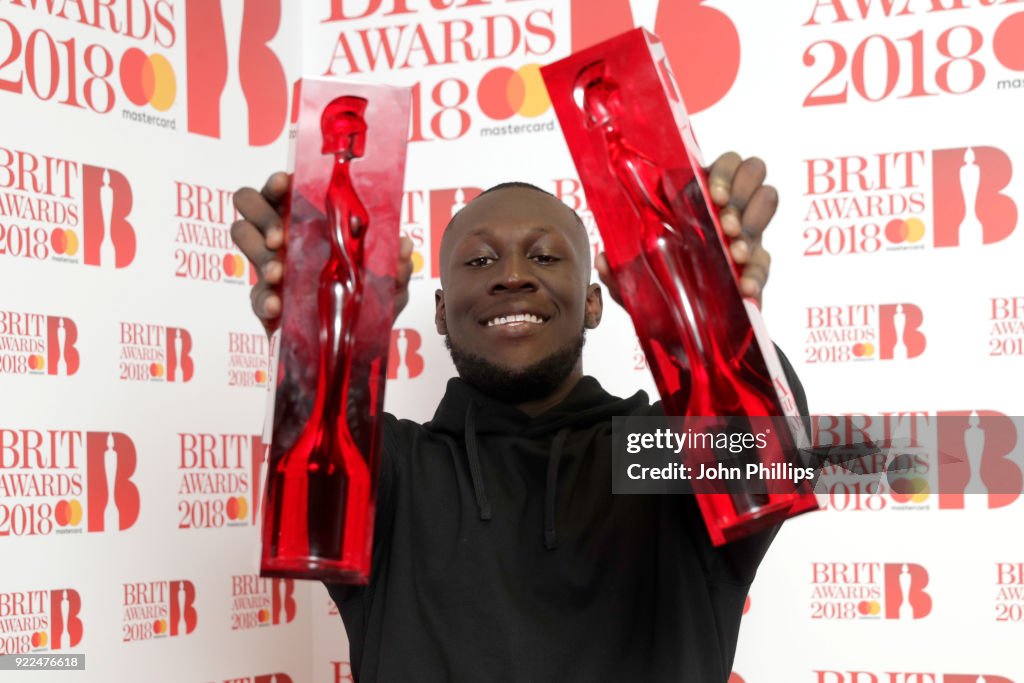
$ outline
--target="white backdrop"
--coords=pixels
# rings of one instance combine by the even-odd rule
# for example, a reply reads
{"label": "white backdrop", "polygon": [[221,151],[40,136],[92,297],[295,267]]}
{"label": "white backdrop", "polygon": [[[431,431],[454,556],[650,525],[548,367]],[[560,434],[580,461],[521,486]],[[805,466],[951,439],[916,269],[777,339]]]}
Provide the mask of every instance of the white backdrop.
{"label": "white backdrop", "polygon": [[[1024,150],[1017,116],[1024,85],[1024,3],[975,0],[672,0],[305,0],[117,0],[106,6],[62,0],[0,0],[0,634],[0,652],[85,653],[86,672],[4,674],[4,680],[337,683],[351,677],[342,625],[322,587],[256,580],[255,479],[268,371],[266,341],[248,306],[250,271],[230,242],[231,192],[286,165],[292,85],[303,74],[378,81],[415,87],[402,227],[418,246],[410,304],[397,323],[386,407],[401,417],[428,420],[453,369],[432,323],[437,244],[446,219],[478,190],[512,178],[539,184],[581,211],[598,249],[601,243],[535,67],[638,24],[663,37],[707,160],[729,149],[764,158],[782,201],[765,241],[775,257],[764,312],[775,339],[798,368],[814,412],[889,415],[981,410],[1022,414],[1015,376],[1022,368],[1019,208]],[[937,492],[934,468],[925,465],[921,493],[912,500],[831,491],[826,510],[787,523],[761,568],[743,624],[735,668],[737,680],[823,683],[1024,682],[1024,665],[1015,653],[1024,629],[1024,552],[1015,542],[1024,503],[1016,498],[961,511]],[[626,313],[610,303],[603,324],[588,337],[584,366],[618,395],[653,387]]]}

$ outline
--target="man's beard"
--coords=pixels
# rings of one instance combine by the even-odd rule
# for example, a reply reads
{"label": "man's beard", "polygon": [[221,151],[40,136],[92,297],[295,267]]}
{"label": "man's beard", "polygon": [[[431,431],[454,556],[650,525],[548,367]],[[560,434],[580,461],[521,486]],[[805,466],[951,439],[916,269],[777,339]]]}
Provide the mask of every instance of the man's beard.
{"label": "man's beard", "polygon": [[445,342],[460,378],[468,384],[498,401],[514,405],[546,398],[560,388],[572,372],[580,359],[585,340],[585,328],[581,328],[580,334],[570,344],[522,370],[514,370],[497,365],[477,355],[463,351],[453,344],[449,335],[445,335]]}

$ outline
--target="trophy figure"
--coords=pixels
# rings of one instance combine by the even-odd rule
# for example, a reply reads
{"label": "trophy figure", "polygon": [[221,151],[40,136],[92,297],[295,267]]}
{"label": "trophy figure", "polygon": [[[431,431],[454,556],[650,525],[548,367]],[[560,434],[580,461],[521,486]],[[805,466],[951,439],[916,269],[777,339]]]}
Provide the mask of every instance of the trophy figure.
{"label": "trophy figure", "polygon": [[104,169],[99,194],[103,232],[103,236],[100,248],[100,264],[111,268],[116,267],[116,248],[113,238],[113,189],[110,185],[110,177],[109,170]]}
{"label": "trophy figure", "polygon": [[117,531],[120,527],[120,514],[116,503],[115,490],[117,477],[118,455],[114,447],[114,441],[113,434],[108,434],[103,459],[104,469],[106,474],[107,492],[107,500],[104,512],[104,531]]}
{"label": "trophy figure", "polygon": [[987,497],[987,490],[981,475],[981,468],[985,446],[985,431],[980,425],[980,418],[975,410],[968,418],[968,425],[963,434],[964,449],[970,472],[968,483],[965,488],[964,507],[982,509],[986,507]]}
{"label": "trophy figure", "polygon": [[[281,330],[279,380],[275,392],[272,441],[268,465],[261,573],[265,576],[311,579],[364,584],[368,581],[376,481],[375,465],[380,446],[380,418],[390,342],[407,119],[396,116],[408,112],[407,90],[307,80],[302,83],[303,111],[299,124],[297,160],[284,251],[288,278],[283,285],[284,311]],[[380,98],[374,119],[374,97]],[[394,155],[379,152],[395,147]],[[349,92],[337,97],[339,86]]]}
{"label": "trophy figure", "polygon": [[[742,297],[738,283],[739,267],[731,261],[709,193],[691,127],[658,38],[638,28],[543,68],[542,74],[602,236],[611,267],[662,398],[666,415],[685,417],[686,430],[771,434],[764,445],[736,450],[697,445],[684,451],[685,464],[696,467],[736,466],[742,471],[781,471],[799,466],[798,449],[807,444],[807,435],[797,416],[791,391],[756,304]],[[737,480],[691,482],[713,543],[720,546],[818,506],[808,483],[767,475]]]}
{"label": "trophy figure", "polygon": [[67,333],[65,328],[64,319],[60,318],[58,321],[57,334],[57,339],[58,355],[56,369],[57,374],[68,374],[68,369],[66,357],[67,341]]}
{"label": "trophy figure", "polygon": [[973,149],[967,148],[964,154],[963,164],[959,170],[960,186],[964,202],[965,214],[958,230],[960,246],[978,246],[984,244],[983,226],[977,215],[977,199],[980,182],[981,169],[976,162],[976,157]]}
{"label": "trophy figure", "polygon": [[908,619],[912,619],[914,615],[914,611],[909,599],[912,582],[912,577],[907,565],[903,563],[898,579],[901,595],[901,603],[898,612],[898,618],[901,620]]}

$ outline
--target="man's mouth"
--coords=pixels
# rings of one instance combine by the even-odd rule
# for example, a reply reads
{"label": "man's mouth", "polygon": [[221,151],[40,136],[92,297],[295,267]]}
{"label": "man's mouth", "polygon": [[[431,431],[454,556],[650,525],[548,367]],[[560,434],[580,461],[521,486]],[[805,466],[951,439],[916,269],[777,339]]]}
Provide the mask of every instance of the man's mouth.
{"label": "man's mouth", "polygon": [[498,316],[486,320],[484,324],[488,327],[525,324],[544,324],[549,318],[530,313],[517,313]]}

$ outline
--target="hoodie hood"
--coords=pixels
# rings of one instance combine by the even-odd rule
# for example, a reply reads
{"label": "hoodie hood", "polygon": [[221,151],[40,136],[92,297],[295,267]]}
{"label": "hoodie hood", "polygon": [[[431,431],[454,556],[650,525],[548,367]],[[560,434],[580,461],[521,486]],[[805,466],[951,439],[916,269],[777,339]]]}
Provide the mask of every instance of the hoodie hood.
{"label": "hoodie hood", "polygon": [[[423,427],[444,439],[455,458],[461,457],[460,442],[464,443],[465,455],[481,520],[491,520],[492,508],[480,459],[480,436],[520,437],[548,443],[544,503],[544,542],[547,550],[557,548],[556,518],[559,474],[563,458],[570,460],[586,452],[588,443],[574,443],[570,450],[565,447],[572,432],[585,430],[610,421],[613,416],[630,414],[649,405],[647,394],[641,391],[626,399],[617,398],[605,391],[594,377],[583,376],[564,401],[538,416],[531,417],[511,405],[495,400],[458,378],[451,378],[433,419]],[[525,452],[522,457],[533,457]]]}

